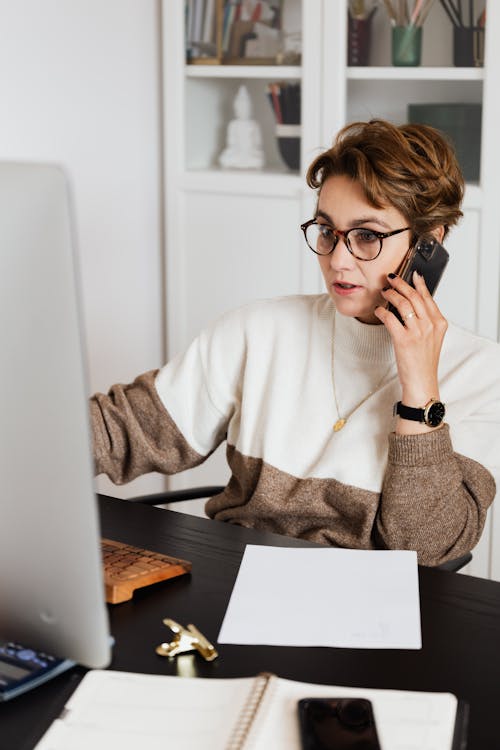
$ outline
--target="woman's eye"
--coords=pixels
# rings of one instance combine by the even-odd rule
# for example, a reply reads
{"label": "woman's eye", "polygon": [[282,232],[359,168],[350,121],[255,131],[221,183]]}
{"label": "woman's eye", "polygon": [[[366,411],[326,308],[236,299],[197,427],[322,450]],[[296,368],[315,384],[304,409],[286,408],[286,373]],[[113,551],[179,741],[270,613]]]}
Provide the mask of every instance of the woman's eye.
{"label": "woman's eye", "polygon": [[333,232],[331,228],[327,225],[323,225],[319,224],[318,226],[318,230],[320,234],[323,239],[331,239],[333,235]]}
{"label": "woman's eye", "polygon": [[362,243],[371,244],[369,243],[378,242],[378,236],[373,231],[366,229],[359,229],[353,233],[356,241]]}

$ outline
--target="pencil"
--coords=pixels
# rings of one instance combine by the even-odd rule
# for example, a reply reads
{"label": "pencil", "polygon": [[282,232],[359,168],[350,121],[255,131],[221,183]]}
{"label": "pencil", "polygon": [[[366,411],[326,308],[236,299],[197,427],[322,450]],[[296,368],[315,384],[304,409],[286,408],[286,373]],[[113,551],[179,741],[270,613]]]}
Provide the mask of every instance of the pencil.
{"label": "pencil", "polygon": [[447,4],[446,0],[440,0],[442,6],[449,18],[451,22],[454,26],[460,26],[458,19],[454,15],[456,9],[452,6],[450,1],[450,5]]}
{"label": "pencil", "polygon": [[426,0],[426,3],[425,3],[421,13],[419,21],[419,25],[423,25],[433,4],[434,0]]}
{"label": "pencil", "polygon": [[412,14],[411,13],[410,24],[411,26],[416,25],[420,25],[417,22],[422,6],[423,2],[423,0],[416,0]]}
{"label": "pencil", "polygon": [[394,26],[397,24],[397,19],[395,10],[390,1],[391,0],[384,0],[384,4],[388,13],[391,24]]}

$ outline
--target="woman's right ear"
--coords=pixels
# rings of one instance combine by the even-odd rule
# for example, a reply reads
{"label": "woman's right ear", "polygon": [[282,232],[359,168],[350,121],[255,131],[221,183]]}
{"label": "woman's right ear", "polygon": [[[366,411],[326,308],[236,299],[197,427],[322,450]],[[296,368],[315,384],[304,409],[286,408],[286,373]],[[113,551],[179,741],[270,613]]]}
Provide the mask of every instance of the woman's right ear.
{"label": "woman's right ear", "polygon": [[441,245],[446,234],[444,225],[440,225],[431,231],[430,233]]}

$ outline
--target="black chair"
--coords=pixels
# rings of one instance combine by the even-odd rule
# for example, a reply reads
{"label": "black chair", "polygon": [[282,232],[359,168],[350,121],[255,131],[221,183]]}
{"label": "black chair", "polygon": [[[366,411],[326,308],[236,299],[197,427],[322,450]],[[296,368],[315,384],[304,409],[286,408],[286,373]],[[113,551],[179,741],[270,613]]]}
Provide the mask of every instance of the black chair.
{"label": "black chair", "polygon": [[[150,505],[160,505],[168,503],[205,498],[218,494],[224,490],[224,486],[213,485],[209,486],[189,488],[181,490],[174,490],[131,498],[130,502],[140,503]],[[456,572],[462,569],[472,560],[472,553],[469,552],[459,557],[441,564],[435,567],[441,570]]]}
{"label": "black chair", "polygon": [[163,504],[189,500],[199,499],[216,495],[224,490],[226,486],[205,486],[203,487],[197,487],[178,490],[164,491],[164,492],[130,498],[130,502],[152,505],[159,505]]}
{"label": "black chair", "polygon": [[472,554],[473,553],[469,552],[459,557],[436,566],[439,570],[446,570],[456,572],[465,567],[472,559]]}

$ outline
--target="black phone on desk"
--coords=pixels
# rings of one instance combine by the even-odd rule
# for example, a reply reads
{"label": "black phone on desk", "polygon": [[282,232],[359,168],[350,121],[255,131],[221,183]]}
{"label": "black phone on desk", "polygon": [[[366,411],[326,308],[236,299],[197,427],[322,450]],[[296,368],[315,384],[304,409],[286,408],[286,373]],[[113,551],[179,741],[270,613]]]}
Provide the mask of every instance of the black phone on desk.
{"label": "black phone on desk", "polygon": [[359,748],[366,750],[381,750],[376,727],[371,701],[361,698],[305,698],[298,701],[299,725],[302,750],[355,750]]}
{"label": "black phone on desk", "polygon": [[[429,235],[419,238],[409,250],[396,272],[398,276],[413,287],[413,272],[415,271],[422,276],[431,295],[434,294],[445,269],[449,259],[449,255],[447,251],[434,237]],[[401,323],[403,322],[398,312],[394,306],[388,303],[387,308],[397,316]]]}

